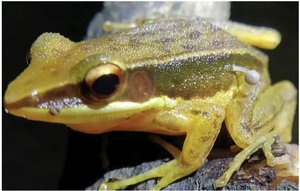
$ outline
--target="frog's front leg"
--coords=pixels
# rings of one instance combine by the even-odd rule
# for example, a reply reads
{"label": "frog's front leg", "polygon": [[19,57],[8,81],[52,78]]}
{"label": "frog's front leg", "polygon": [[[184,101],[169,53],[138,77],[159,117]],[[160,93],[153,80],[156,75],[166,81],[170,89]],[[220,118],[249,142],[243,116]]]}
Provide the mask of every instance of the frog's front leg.
{"label": "frog's front leg", "polygon": [[226,109],[226,119],[225,119],[227,128],[232,138],[239,147],[244,148],[233,160],[230,164],[229,167],[221,177],[216,180],[216,186],[219,187],[225,186],[234,172],[239,169],[242,163],[253,153],[258,149],[262,148],[267,160],[267,164],[271,166],[275,165],[274,157],[271,151],[271,146],[275,140],[275,136],[279,136],[281,141],[288,142],[291,140],[291,133],[292,125],[296,104],[296,91],[293,85],[287,81],[282,81],[266,89],[257,97],[252,97],[251,94],[255,96],[255,86],[249,89],[250,91],[247,98],[242,94],[233,100]]}
{"label": "frog's front leg", "polygon": [[165,131],[169,131],[174,132],[178,131],[182,132],[186,132],[186,138],[180,155],[174,159],[162,165],[140,175],[123,180],[110,183],[103,183],[99,189],[119,189],[129,185],[136,184],[151,178],[161,178],[160,181],[151,189],[158,190],[165,187],[175,181],[192,173],[202,166],[212,147],[220,130],[221,125],[225,117],[224,108],[211,104],[199,103],[196,101],[190,101],[179,104],[174,109],[166,111],[162,111],[157,114],[152,123]]}

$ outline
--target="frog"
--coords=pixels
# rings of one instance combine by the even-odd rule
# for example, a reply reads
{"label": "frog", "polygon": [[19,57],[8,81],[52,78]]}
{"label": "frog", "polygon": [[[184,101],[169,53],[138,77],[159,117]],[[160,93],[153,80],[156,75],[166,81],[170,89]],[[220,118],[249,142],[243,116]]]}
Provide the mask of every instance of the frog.
{"label": "frog", "polygon": [[122,131],[145,132],[171,136],[184,135],[185,139],[181,150],[158,136],[152,140],[161,146],[175,158],[149,171],[127,179],[103,182],[99,189],[106,190],[121,189],[154,178],[160,179],[151,189],[159,190],[178,180],[191,174],[203,166],[224,123],[230,136],[240,151],[233,159],[219,178],[215,180],[215,187],[222,187],[226,185],[235,171],[239,170],[243,162],[257,150],[262,149],[268,165],[275,166],[275,158],[271,151],[272,144],[279,138],[281,142],[290,142],[292,125],[296,104],[297,91],[293,84],[286,80],[272,84],[268,70],[268,56],[260,49],[274,49],[280,43],[281,37],[279,32],[271,28],[251,26],[229,21],[222,22],[199,18],[167,18],[124,29],[118,32],[93,39],[75,42],[57,33],[45,33],[39,36],[32,45],[30,51],[30,64],[16,79],[9,84],[4,97],[5,108],[8,113],[31,120],[64,124],[77,131],[92,134],[98,134],[113,131]]}

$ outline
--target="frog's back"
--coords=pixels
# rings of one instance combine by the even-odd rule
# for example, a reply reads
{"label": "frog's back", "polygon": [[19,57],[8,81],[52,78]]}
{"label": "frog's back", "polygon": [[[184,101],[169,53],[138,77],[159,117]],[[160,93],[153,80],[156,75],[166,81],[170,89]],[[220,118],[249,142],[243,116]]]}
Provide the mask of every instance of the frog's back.
{"label": "frog's back", "polygon": [[200,18],[187,19],[182,18],[178,19],[173,19],[163,20],[132,29],[102,38],[87,42],[87,47],[98,47],[92,50],[103,54],[116,55],[124,60],[127,65],[132,71],[141,70],[147,70],[151,75],[156,86],[157,94],[167,95],[173,97],[180,96],[186,98],[195,96],[204,97],[212,96],[216,93],[222,90],[226,91],[232,84],[235,76],[230,70],[231,64],[243,65],[250,68],[260,70],[263,65],[267,63],[267,57],[262,53],[248,45],[241,42],[220,28],[213,25],[207,20]]}
{"label": "frog's back", "polygon": [[142,27],[138,27],[127,31],[112,35],[109,35],[104,38],[93,41],[97,44],[101,43],[101,49],[106,52],[112,54],[116,54],[124,59],[128,64],[132,63],[133,64],[138,60],[165,58],[174,58],[174,55],[181,55],[193,53],[204,54],[219,52],[228,52],[239,51],[244,53],[246,52],[261,60],[265,60],[265,56],[251,47],[240,42],[220,28],[211,24],[209,21],[201,18],[187,19],[182,18],[178,19],[171,19],[158,21],[154,23],[147,24]]}

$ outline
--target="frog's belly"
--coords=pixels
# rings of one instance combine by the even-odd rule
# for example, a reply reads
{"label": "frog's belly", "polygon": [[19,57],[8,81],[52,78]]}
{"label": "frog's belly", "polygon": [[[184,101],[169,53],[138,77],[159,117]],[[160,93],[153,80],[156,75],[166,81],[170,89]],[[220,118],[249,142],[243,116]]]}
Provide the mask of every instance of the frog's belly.
{"label": "frog's belly", "polygon": [[149,132],[168,135],[183,135],[186,133],[185,129],[173,128],[172,129],[163,127],[154,122],[154,117],[159,112],[155,110],[151,110],[149,111],[141,112],[140,114],[129,117],[125,119],[121,119],[103,123],[99,124],[100,123],[82,124],[67,124],[69,127],[77,131],[90,134],[98,134],[106,132],[115,131],[126,131],[145,132]]}

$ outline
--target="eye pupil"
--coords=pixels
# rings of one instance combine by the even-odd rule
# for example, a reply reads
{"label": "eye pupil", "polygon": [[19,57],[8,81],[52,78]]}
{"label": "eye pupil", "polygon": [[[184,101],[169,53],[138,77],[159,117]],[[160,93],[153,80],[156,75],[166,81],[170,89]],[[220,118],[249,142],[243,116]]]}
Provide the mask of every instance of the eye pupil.
{"label": "eye pupil", "polygon": [[108,96],[114,92],[117,89],[120,82],[118,76],[114,74],[106,74],[101,76],[95,80],[92,86],[93,91],[98,94],[104,96]]}

